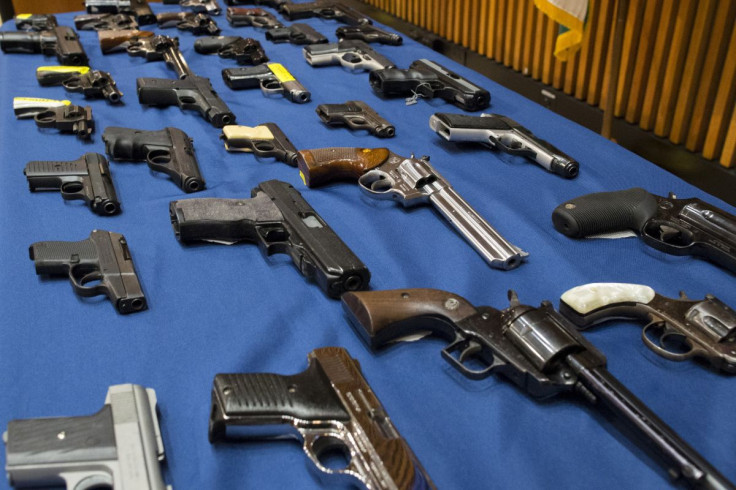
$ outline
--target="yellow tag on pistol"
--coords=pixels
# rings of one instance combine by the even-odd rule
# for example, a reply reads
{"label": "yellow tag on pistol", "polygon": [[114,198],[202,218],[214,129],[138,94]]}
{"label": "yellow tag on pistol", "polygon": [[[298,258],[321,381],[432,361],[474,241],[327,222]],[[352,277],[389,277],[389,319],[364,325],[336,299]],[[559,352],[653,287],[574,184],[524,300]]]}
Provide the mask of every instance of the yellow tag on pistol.
{"label": "yellow tag on pistol", "polygon": [[278,63],[269,63],[267,65],[279,82],[283,83],[291,81],[295,81],[295,79],[290,73],[282,64]]}

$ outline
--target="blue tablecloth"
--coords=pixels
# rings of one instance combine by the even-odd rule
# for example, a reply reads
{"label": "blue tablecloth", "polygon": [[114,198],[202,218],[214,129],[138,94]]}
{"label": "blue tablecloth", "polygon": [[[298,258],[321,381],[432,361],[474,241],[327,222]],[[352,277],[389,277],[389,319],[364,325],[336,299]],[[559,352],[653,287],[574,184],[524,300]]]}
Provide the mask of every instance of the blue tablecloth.
{"label": "blue tablecloth", "polygon": [[[302,105],[263,96],[258,90],[233,92],[222,83],[220,69],[235,66],[233,61],[195,53],[191,33],[155,29],[180,38],[182,51],[194,72],[208,78],[244,126],[276,121],[298,148],[387,146],[400,155],[431,155],[431,162],[469,203],[508,239],[531,254],[526,264],[508,273],[490,268],[429,206],[410,210],[364,197],[356,185],[344,183],[308,190],[293,167],[225,151],[217,130],[192,111],[141,107],[135,94],[135,77],[175,77],[165,64],[119,54],[102,56],[95,32],[79,32],[93,68],[110,71],[124,95],[122,107],[64,92],[63,87],[41,88],[34,79],[36,66],[58,64],[52,56],[3,54],[0,58],[1,237],[0,426],[15,418],[86,415],[100,409],[109,384],[132,382],[156,389],[167,458],[166,478],[177,490],[243,488],[323,488],[298,442],[257,442],[211,446],[207,439],[212,379],[216,373],[251,372],[297,373],[305,369],[307,352],[322,346],[344,346],[362,365],[364,375],[439,488],[660,488],[668,485],[662,470],[593,410],[569,398],[535,402],[503,379],[477,381],[466,380],[440,357],[442,340],[423,340],[372,353],[350,327],[338,301],[328,299],[316,285],[307,283],[285,255],[265,258],[253,244],[182,246],[175,238],[169,222],[168,202],[189,197],[245,198],[260,181],[277,178],[293,184],[373,272],[372,289],[427,287],[453,291],[477,305],[507,306],[506,290],[517,289],[523,302],[536,305],[582,283],[607,281],[647,284],[668,297],[684,289],[693,299],[711,293],[736,306],[734,276],[702,260],[663,255],[636,239],[573,241],[554,231],[549,215],[561,201],[587,193],[641,186],[661,196],[672,190],[681,197],[697,196],[735,214],[729,206],[594,133],[407,39],[402,47],[373,46],[403,68],[418,58],[434,59],[492,92],[491,112],[508,115],[580,161],[582,171],[576,180],[565,180],[519,158],[445,142],[427,127],[433,112],[462,112],[438,99],[405,106],[403,99],[381,99],[371,92],[367,73],[350,73],[339,67],[313,68],[304,61],[301,46],[268,43],[262,30],[229,27],[223,15],[216,18],[224,33],[254,37],[262,42],[271,60],[282,62],[312,93],[312,102]],[[640,342],[638,325],[620,322],[592,330],[586,335],[609,358],[609,370],[728,477],[736,482],[735,380],[690,363],[673,363],[655,356]],[[123,214],[105,218],[94,215],[80,202],[64,202],[58,193],[29,193],[22,170],[29,160],[74,160],[89,151],[105,153],[100,134],[109,125],[152,130],[174,125],[192,136],[208,190],[187,197],[164,175],[151,172],[144,164],[110,163]],[[82,299],[74,295],[67,280],[38,278],[28,257],[28,245],[39,240],[84,240],[94,228],[124,233],[151,308],[145,312],[121,317],[105,298]],[[93,107],[97,130],[89,144],[13,117],[13,96],[64,98]],[[313,110],[319,103],[339,103],[353,99],[363,100],[396,125],[397,137],[387,140],[322,124]],[[312,19],[305,21],[335,41],[335,22]],[[72,14],[61,14],[60,23],[73,26]],[[156,13],[178,8],[153,4]]]}

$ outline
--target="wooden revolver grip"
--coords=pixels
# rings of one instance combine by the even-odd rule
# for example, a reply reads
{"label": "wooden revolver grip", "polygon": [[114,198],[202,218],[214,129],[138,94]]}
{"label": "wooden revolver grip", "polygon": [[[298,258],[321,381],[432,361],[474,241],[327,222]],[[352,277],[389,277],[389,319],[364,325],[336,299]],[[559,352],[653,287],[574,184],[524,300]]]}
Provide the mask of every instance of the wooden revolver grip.
{"label": "wooden revolver grip", "polygon": [[307,186],[312,187],[338,180],[357,180],[361,175],[385,162],[390,157],[390,151],[386,148],[369,149],[365,148],[324,148],[320,149],[299,151],[298,166]]}
{"label": "wooden revolver grip", "polygon": [[343,306],[351,320],[368,343],[375,348],[395,339],[425,330],[437,330],[428,319],[440,318],[455,324],[464,319],[477,313],[476,308],[462,297],[445,291],[434,289],[398,289],[396,290],[349,292],[342,295]]}

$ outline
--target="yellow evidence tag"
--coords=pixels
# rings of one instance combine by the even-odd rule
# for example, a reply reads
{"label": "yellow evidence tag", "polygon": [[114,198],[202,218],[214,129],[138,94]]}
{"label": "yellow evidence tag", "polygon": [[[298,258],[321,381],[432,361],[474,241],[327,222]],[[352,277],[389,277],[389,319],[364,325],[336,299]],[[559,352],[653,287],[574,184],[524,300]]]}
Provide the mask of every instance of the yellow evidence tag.
{"label": "yellow evidence tag", "polygon": [[90,67],[86,66],[73,66],[59,65],[57,66],[42,66],[37,68],[37,73],[49,72],[62,73],[79,73],[80,75],[84,75],[90,71]]}
{"label": "yellow evidence tag", "polygon": [[278,63],[270,63],[267,65],[279,82],[283,83],[291,81],[295,81],[295,79],[290,73],[282,64]]}

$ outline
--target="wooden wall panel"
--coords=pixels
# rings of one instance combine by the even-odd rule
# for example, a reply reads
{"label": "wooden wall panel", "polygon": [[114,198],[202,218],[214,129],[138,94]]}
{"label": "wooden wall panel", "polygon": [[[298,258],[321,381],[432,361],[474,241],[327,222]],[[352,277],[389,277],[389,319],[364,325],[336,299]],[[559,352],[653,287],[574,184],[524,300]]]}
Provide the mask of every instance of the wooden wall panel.
{"label": "wooden wall panel", "polygon": [[[736,165],[736,0],[629,0],[617,87],[614,115],[672,141],[729,167]],[[563,91],[593,106],[602,107],[609,88],[607,82],[611,68],[608,59],[617,0],[590,0],[586,30],[582,49],[568,62],[562,63],[552,55],[559,26],[535,8],[533,0],[363,0],[533,78]]]}

